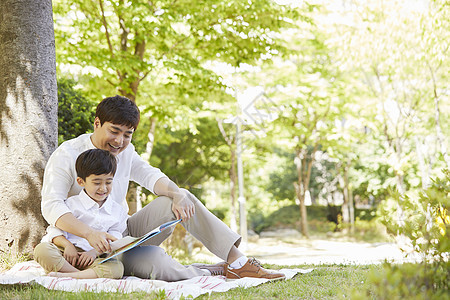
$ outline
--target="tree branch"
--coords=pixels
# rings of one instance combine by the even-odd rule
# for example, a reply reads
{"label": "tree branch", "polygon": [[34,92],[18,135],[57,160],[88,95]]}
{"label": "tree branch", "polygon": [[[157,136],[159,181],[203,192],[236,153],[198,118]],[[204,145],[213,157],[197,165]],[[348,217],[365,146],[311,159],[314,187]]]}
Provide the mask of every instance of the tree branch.
{"label": "tree branch", "polygon": [[116,56],[114,54],[114,53],[112,45],[110,39],[109,31],[108,30],[108,25],[105,16],[104,11],[103,4],[102,0],[99,0],[100,10],[101,8],[102,19],[102,23],[105,29],[105,32],[109,49],[112,57]]}

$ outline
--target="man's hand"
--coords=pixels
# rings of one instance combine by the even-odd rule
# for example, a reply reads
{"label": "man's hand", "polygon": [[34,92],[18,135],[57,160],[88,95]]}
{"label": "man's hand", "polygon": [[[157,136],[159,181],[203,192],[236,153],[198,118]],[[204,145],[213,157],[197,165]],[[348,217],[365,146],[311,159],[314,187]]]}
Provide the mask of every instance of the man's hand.
{"label": "man's hand", "polygon": [[111,250],[109,243],[109,241],[113,241],[117,240],[117,238],[105,232],[94,230],[90,230],[88,234],[87,234],[85,238],[86,238],[91,246],[99,253],[101,253],[110,252]]}
{"label": "man's hand", "polygon": [[79,254],[80,258],[79,256],[78,268],[83,269],[89,266],[93,263],[97,256],[97,253],[94,248],[92,250],[85,252],[80,252]]}
{"label": "man's hand", "polygon": [[78,260],[79,255],[74,245],[70,243],[64,248],[64,252],[63,255],[66,261],[70,263],[72,266],[76,267]]}
{"label": "man's hand", "polygon": [[184,221],[186,221],[194,215],[195,211],[195,207],[193,201],[189,198],[194,196],[190,194],[190,192],[184,189],[180,189],[180,192],[173,195],[173,199],[172,210],[178,220],[180,218]]}

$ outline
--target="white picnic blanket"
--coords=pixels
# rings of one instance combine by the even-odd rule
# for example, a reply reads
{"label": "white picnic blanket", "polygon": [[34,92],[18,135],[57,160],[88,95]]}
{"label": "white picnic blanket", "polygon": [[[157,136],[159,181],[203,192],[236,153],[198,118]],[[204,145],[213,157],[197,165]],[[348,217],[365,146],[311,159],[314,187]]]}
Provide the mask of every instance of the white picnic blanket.
{"label": "white picnic blanket", "polygon": [[[268,281],[267,279],[245,278],[229,282],[226,281],[224,276],[199,276],[186,280],[175,282],[168,282],[157,280],[152,280],[142,279],[131,276],[118,280],[102,278],[96,279],[86,279],[58,278],[46,276],[44,271],[41,266],[34,261],[28,261],[17,264],[12,268],[4,273],[0,273],[0,284],[21,284],[34,282],[40,284],[48,289],[75,292],[81,291],[100,292],[117,292],[121,293],[140,292],[150,292],[164,290],[167,297],[171,299],[178,299],[182,296],[186,297],[195,298],[200,295],[213,292],[224,292],[234,288],[241,287],[247,288],[259,285]],[[311,272],[314,269],[282,269],[278,271],[285,274],[287,280],[292,278],[299,273],[303,274]]]}

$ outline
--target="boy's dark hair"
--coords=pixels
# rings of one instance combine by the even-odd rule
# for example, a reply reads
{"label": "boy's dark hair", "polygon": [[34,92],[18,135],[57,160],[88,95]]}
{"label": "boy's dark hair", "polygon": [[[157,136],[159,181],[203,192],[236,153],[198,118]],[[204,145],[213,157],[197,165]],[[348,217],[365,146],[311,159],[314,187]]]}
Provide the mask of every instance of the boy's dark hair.
{"label": "boy's dark hair", "polygon": [[80,154],[77,159],[75,164],[75,168],[78,176],[84,180],[89,176],[93,174],[95,175],[110,174],[110,173],[114,175],[116,171],[117,165],[116,157],[106,150],[98,149],[90,149]]}
{"label": "boy's dark hair", "polygon": [[138,108],[134,102],[127,98],[122,96],[116,95],[116,96],[103,99],[98,105],[96,109],[96,115],[99,119],[102,126],[106,122],[110,122],[114,124],[120,125],[124,125],[132,128],[136,130],[140,120],[140,112]]}

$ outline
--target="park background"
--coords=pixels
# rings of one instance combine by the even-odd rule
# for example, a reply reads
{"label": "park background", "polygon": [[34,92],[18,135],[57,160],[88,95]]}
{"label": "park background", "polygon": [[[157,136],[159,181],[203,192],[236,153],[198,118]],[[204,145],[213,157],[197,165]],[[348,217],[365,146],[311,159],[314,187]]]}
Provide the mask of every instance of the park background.
{"label": "park background", "polygon": [[[406,237],[414,249],[423,254],[422,263],[412,264],[424,278],[431,275],[437,280],[408,279],[407,285],[430,297],[448,289],[448,211],[448,171],[450,160],[447,152],[450,129],[449,73],[450,9],[447,1],[281,1],[262,0],[248,1],[144,1],[114,0],[107,1],[74,0],[52,2],[56,72],[44,72],[41,77],[54,77],[57,82],[57,107],[40,100],[27,100],[26,88],[34,70],[33,60],[21,60],[31,75],[2,82],[0,133],[3,165],[2,202],[2,253],[17,252],[26,253],[44,232],[39,207],[39,187],[45,160],[54,148],[63,141],[91,131],[96,105],[104,97],[119,94],[134,100],[141,110],[141,122],[132,142],[142,157],[160,169],[181,187],[189,189],[234,230],[239,231],[240,207],[245,201],[249,238],[268,230],[295,229],[306,239],[322,238],[372,242],[394,241],[397,236]],[[23,116],[36,119],[59,132],[37,137],[37,150],[48,149],[36,156],[29,139],[22,136],[29,122]],[[151,201],[154,196],[144,189],[131,184],[128,199],[132,211]],[[193,250],[180,231],[166,246],[173,255],[181,257]],[[9,78],[8,65],[2,61],[2,77]],[[29,36],[29,44],[40,43],[40,35]],[[0,50],[3,57],[12,55],[4,45]],[[404,272],[389,266],[384,272]],[[17,193],[18,187],[22,187],[25,197]],[[6,46],[10,36],[2,34]],[[15,97],[16,103],[12,105],[8,97]],[[3,2],[2,13],[9,9]],[[19,223],[34,224],[27,228]],[[400,288],[392,293],[406,292]],[[23,167],[24,160],[31,164]]]}

